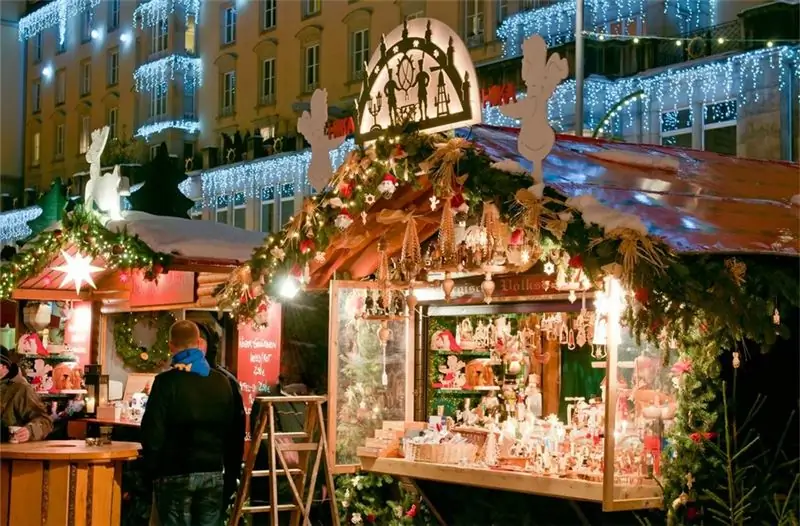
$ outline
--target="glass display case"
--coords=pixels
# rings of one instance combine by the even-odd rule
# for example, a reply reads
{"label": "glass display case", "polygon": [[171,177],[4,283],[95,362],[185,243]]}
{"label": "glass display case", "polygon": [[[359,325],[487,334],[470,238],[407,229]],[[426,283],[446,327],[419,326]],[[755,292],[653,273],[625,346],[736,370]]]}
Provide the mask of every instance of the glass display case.
{"label": "glass display case", "polygon": [[332,452],[334,457],[332,464],[339,473],[355,470],[359,463],[357,449],[382,426],[384,421],[405,421],[411,419],[413,404],[411,385],[413,358],[410,343],[410,325],[404,291],[382,289],[373,283],[333,281],[331,285],[330,300],[328,438],[335,447]]}

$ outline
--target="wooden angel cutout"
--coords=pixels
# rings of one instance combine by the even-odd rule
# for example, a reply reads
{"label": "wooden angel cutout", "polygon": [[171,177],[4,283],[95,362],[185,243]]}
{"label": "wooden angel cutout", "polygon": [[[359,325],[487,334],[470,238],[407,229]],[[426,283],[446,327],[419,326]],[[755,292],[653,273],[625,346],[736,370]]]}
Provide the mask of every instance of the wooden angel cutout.
{"label": "wooden angel cutout", "polygon": [[311,149],[311,160],[308,170],[308,181],[317,192],[322,191],[330,181],[332,174],[329,152],[339,147],[344,141],[346,137],[330,138],[326,128],[328,118],[327,91],[323,89],[316,89],[312,96],[310,104],[310,112],[306,111],[298,118],[297,129],[303,135],[310,145]]}
{"label": "wooden angel cutout", "polygon": [[535,182],[541,184],[543,180],[543,160],[550,153],[555,141],[555,135],[548,121],[548,101],[558,84],[568,76],[568,64],[566,59],[562,59],[556,52],[547,59],[547,45],[540,35],[534,35],[523,42],[523,53],[522,76],[527,88],[527,95],[523,100],[500,107],[504,115],[521,120],[521,127],[518,137],[518,151],[533,164],[532,176]]}
{"label": "wooden angel cutout", "polygon": [[112,220],[121,220],[120,189],[122,179],[118,165],[114,167],[113,172],[101,176],[101,157],[107,141],[110,128],[105,126],[92,132],[92,142],[86,154],[86,159],[90,166],[90,178],[86,185],[84,197],[84,208],[91,209],[95,204],[99,211]]}

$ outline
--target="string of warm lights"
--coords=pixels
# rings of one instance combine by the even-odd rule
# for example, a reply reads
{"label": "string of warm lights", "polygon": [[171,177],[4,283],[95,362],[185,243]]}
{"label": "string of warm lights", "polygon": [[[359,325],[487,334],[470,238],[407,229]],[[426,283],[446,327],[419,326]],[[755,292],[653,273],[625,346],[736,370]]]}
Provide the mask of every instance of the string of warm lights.
{"label": "string of warm lights", "polygon": [[18,24],[18,39],[23,42],[34,37],[43,31],[57,25],[59,26],[59,43],[63,44],[65,39],[67,19],[80,14],[99,5],[101,0],[54,0],[33,12],[21,18]]}
{"label": "string of warm lights", "polygon": [[183,86],[200,86],[202,82],[203,65],[201,59],[182,55],[173,54],[145,64],[136,69],[134,73],[135,87],[138,92],[152,92],[159,88],[165,91],[169,81],[174,81],[176,72],[183,72]]}
{"label": "string of warm lights", "polygon": [[680,36],[672,37],[668,37],[652,35],[626,35],[588,31],[583,33],[587,38],[600,41],[620,41],[631,42],[635,44],[648,41],[661,41],[672,42],[678,47],[682,47],[693,42],[710,43],[712,44],[723,45],[735,43],[740,44],[749,44],[753,45],[760,44],[766,47],[771,48],[777,45],[790,45],[800,43],[799,39],[781,39],[779,42],[774,39],[739,39],[720,36],[716,37],[705,37],[701,36],[685,37]]}
{"label": "string of warm lights", "polygon": [[196,23],[198,20],[201,8],[201,0],[148,0],[137,7],[134,12],[134,25],[138,25],[141,29],[154,26],[157,23],[167,19],[177,8],[182,8],[187,22],[190,17],[194,17]]}
{"label": "string of warm lights", "polygon": [[174,119],[172,120],[166,120],[144,125],[137,129],[135,136],[144,138],[146,140],[153,135],[168,129],[179,129],[191,134],[200,132],[200,121],[184,119]]}

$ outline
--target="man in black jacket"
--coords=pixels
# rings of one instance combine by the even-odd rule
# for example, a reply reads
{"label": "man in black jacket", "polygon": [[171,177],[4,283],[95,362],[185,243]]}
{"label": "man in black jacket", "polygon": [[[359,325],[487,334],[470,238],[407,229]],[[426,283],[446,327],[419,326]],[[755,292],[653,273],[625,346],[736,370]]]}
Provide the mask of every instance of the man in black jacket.
{"label": "man in black jacket", "polygon": [[232,392],[235,411],[235,418],[234,422],[238,447],[232,447],[229,453],[231,458],[226,459],[223,494],[223,508],[227,508],[235,495],[241,470],[241,463],[243,459],[245,442],[245,412],[241,390],[236,376],[217,362],[218,356],[219,338],[211,328],[201,324],[199,328],[201,333],[201,349],[205,351],[207,361],[212,369],[222,374],[228,379]]}
{"label": "man in black jacket", "polygon": [[226,377],[210,367],[202,350],[198,328],[192,321],[178,321],[170,328],[171,369],[158,375],[154,380],[141,426],[143,452],[146,469],[153,481],[157,512],[162,526],[218,526],[222,523],[224,470],[236,470],[242,458],[237,458],[235,468],[231,461],[241,446],[235,428],[236,410],[230,384]]}

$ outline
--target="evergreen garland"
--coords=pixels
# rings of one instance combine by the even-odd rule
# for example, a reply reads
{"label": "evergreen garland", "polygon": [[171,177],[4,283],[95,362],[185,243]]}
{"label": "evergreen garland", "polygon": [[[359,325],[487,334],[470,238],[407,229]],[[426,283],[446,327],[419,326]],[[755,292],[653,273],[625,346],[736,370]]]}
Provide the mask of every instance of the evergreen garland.
{"label": "evergreen garland", "polygon": [[[161,370],[170,360],[169,339],[170,329],[176,318],[169,312],[162,311],[160,312],[139,312],[122,314],[115,318],[113,332],[116,351],[124,363],[126,367],[137,372],[155,372]],[[141,321],[156,329],[156,336],[155,343],[149,348],[142,346],[134,339],[133,330]]]}

